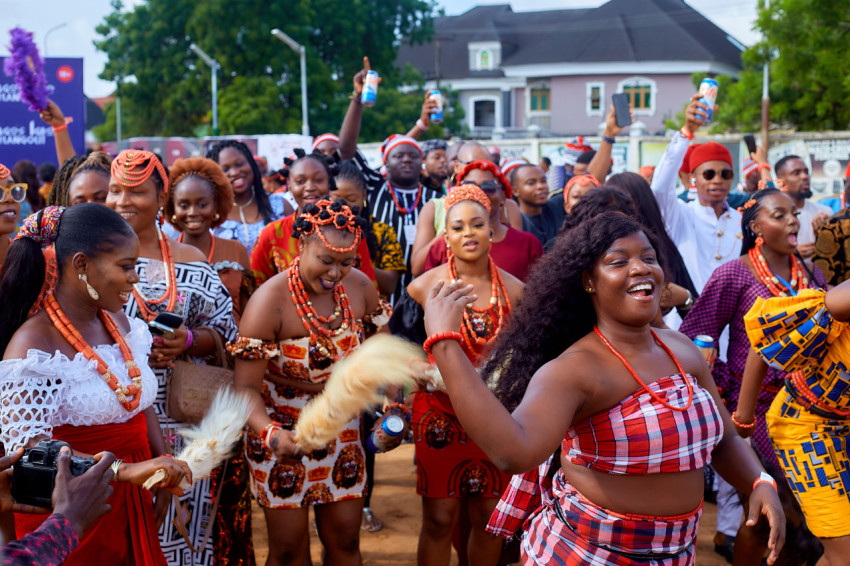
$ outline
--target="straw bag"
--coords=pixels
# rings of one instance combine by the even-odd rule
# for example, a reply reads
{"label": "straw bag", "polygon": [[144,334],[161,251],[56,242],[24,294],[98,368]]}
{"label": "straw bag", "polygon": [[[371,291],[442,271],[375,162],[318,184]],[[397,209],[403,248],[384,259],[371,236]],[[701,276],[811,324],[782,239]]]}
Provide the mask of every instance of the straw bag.
{"label": "straw bag", "polygon": [[215,329],[208,327],[198,327],[191,331],[196,334],[201,331],[205,331],[213,337],[216,347],[215,359],[216,365],[198,364],[185,359],[176,360],[167,386],[166,413],[170,418],[180,422],[195,424],[199,423],[209,409],[216,394],[221,387],[232,386],[234,381],[234,372],[229,366],[223,339]]}

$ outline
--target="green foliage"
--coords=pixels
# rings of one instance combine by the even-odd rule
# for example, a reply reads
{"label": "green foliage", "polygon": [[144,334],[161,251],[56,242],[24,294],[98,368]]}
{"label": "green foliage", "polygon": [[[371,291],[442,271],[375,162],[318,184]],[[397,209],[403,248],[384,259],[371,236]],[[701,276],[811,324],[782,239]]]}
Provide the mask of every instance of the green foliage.
{"label": "green foliage", "polygon": [[[122,132],[124,137],[194,135],[199,129],[208,129],[211,121],[210,69],[188,48],[193,42],[219,62],[219,125],[221,134],[291,133],[301,131],[300,56],[269,33],[276,27],[306,47],[311,132],[338,131],[344,114],[353,75],[362,68],[362,55],[368,55],[372,66],[388,81],[399,78],[402,72],[393,67],[401,36],[418,42],[431,37],[435,0],[283,0],[149,0],[126,12],[120,0],[112,0],[113,11],[96,30],[102,37],[95,45],[109,57],[100,77],[118,82],[122,105]],[[108,119],[107,125],[97,130],[100,139],[113,139],[115,119]],[[402,118],[388,105],[380,118],[391,123]],[[413,124],[419,111],[405,118],[407,124]]]}
{"label": "green foliage", "polygon": [[771,0],[770,9],[765,9],[764,2],[760,0],[756,27],[763,35],[763,40],[748,49],[743,54],[744,69],[735,83],[726,88],[721,84],[717,125],[710,131],[729,130],[752,131],[760,126],[762,67],[769,54],[773,56],[770,65],[771,122],[773,126],[806,130],[843,129],[850,127],[850,107],[846,102],[850,96],[850,3],[842,0]]}

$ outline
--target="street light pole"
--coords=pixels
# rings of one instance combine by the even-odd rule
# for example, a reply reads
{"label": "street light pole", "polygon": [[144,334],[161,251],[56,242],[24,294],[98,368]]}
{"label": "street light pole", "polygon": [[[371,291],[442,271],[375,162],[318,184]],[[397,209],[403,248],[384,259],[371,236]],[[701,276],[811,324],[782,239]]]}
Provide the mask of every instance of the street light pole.
{"label": "street light pole", "polygon": [[218,122],[217,99],[217,71],[220,65],[217,61],[209,56],[194,43],[193,43],[188,47],[211,68],[211,81],[212,103],[213,127],[213,135],[218,135]]}
{"label": "street light pole", "polygon": [[51,33],[57,30],[67,26],[67,22],[65,22],[60,24],[49,29],[45,34],[44,40],[44,44],[45,56],[49,55],[48,54],[48,39]]}
{"label": "street light pole", "polygon": [[[761,115],[762,125],[761,140],[766,155],[769,147],[769,131],[770,109],[769,80],[769,66],[771,57],[771,53],[767,53],[767,57],[763,67],[763,80],[762,103]],[[770,10],[770,0],[765,0],[765,10]]]}
{"label": "street light pole", "polygon": [[306,69],[306,50],[305,46],[298,43],[279,29],[276,28],[271,31],[271,34],[285,43],[293,50],[299,53],[300,57],[301,79],[302,111],[302,135],[306,136],[310,135],[308,116],[307,82]]}

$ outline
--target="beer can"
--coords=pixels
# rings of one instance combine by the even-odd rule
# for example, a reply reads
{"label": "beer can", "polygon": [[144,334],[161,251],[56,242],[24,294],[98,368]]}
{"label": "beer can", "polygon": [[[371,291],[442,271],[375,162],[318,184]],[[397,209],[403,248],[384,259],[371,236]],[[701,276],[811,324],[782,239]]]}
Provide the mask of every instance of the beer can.
{"label": "beer can", "polygon": [[699,89],[699,93],[702,97],[698,100],[708,107],[707,113],[708,115],[706,122],[710,122],[711,121],[716,100],[719,86],[716,80],[709,78],[702,79]]}
{"label": "beer can", "polygon": [[432,89],[429,95],[429,99],[436,101],[437,105],[437,109],[430,114],[430,119],[431,123],[439,123],[443,122],[443,104],[444,102],[443,97],[440,91],[436,89]]}
{"label": "beer can", "polygon": [[714,341],[712,337],[707,335],[697,335],[694,340],[695,345],[699,348],[710,368],[713,368],[713,365],[716,358],[717,352],[714,346]]}
{"label": "beer can", "polygon": [[367,72],[361,96],[361,103],[365,106],[374,106],[376,102],[377,93],[379,81],[379,74],[375,71],[371,70]]}
{"label": "beer can", "polygon": [[391,450],[396,447],[401,443],[405,422],[403,417],[397,414],[387,412],[383,416],[375,429],[366,440],[366,445],[367,449],[374,453],[381,453]]}

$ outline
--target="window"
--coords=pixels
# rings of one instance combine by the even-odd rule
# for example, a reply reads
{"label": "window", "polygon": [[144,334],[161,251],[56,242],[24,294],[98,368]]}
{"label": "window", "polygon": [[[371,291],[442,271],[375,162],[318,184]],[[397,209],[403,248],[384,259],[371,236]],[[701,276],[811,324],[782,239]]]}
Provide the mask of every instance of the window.
{"label": "window", "polygon": [[603,115],[605,108],[605,84],[602,82],[588,82],[586,85],[586,114],[589,116],[599,116]]}
{"label": "window", "polygon": [[550,92],[549,88],[532,88],[530,91],[530,111],[549,111],[549,102]]}
{"label": "window", "polygon": [[481,71],[492,70],[498,68],[501,62],[501,44],[497,41],[485,41],[481,42],[470,42],[467,44],[469,60],[469,69],[472,71]]}
{"label": "window", "polygon": [[486,50],[482,50],[480,54],[479,68],[484,69],[491,69],[490,60],[490,52]]}
{"label": "window", "polygon": [[474,122],[473,127],[478,128],[492,128],[496,126],[496,101],[489,99],[475,101],[473,106],[474,110],[473,114],[474,118]]}
{"label": "window", "polygon": [[657,89],[656,83],[651,79],[644,77],[632,77],[618,83],[618,91],[627,94],[634,114],[653,115],[655,111],[655,100]]}

